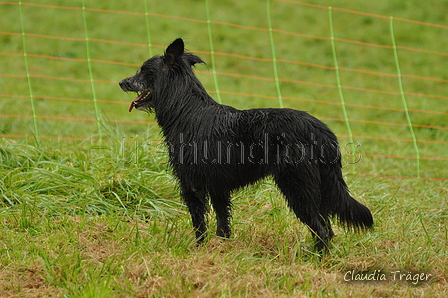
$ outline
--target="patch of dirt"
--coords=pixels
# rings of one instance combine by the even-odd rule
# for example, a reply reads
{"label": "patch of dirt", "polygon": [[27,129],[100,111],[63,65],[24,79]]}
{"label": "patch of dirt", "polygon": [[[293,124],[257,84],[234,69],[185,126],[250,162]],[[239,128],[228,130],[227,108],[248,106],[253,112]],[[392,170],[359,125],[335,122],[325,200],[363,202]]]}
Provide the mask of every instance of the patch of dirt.
{"label": "patch of dirt", "polygon": [[19,297],[58,297],[62,296],[62,290],[55,287],[50,286],[44,278],[44,273],[41,267],[37,264],[34,264],[28,267],[23,267],[15,268],[12,266],[4,267],[0,269],[0,297],[8,297],[12,298]]}

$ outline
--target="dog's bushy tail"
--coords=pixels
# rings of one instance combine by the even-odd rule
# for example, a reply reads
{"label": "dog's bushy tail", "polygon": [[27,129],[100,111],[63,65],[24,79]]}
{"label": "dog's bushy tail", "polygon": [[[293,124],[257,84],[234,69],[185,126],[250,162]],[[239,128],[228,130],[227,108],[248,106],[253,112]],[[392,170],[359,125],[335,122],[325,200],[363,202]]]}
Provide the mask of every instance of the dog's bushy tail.
{"label": "dog's bushy tail", "polygon": [[373,224],[373,218],[371,213],[368,208],[357,201],[351,196],[347,190],[342,194],[341,201],[340,201],[336,215],[342,225],[348,228],[351,228],[356,231],[372,228]]}
{"label": "dog's bushy tail", "polygon": [[333,175],[334,182],[333,186],[331,202],[332,209],[331,211],[332,215],[338,219],[342,226],[357,231],[369,229],[373,227],[373,218],[369,209],[365,206],[354,199],[349,192],[346,184],[342,177],[342,174],[338,175]]}

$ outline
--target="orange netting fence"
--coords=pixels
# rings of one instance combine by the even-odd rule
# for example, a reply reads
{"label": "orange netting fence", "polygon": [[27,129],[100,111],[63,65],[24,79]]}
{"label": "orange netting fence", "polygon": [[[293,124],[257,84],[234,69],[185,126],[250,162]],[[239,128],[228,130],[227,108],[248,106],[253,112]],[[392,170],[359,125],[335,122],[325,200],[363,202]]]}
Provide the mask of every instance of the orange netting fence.
{"label": "orange netting fence", "polygon": [[448,97],[447,92],[448,26],[288,0],[273,0],[257,6],[258,11],[241,12],[237,17],[230,8],[214,1],[188,4],[183,10],[166,8],[154,1],[129,1],[116,7],[112,3],[68,2],[70,6],[35,2],[0,2],[2,14],[0,61],[0,115],[1,119],[0,136],[6,139],[24,139],[97,142],[102,139],[102,122],[118,127],[126,136],[141,134],[141,140],[158,137],[156,121],[143,113],[126,113],[130,98],[119,90],[117,82],[131,73],[152,54],[161,54],[168,43],[178,36],[183,36],[189,49],[207,61],[209,68],[198,67],[197,73],[207,90],[220,102],[243,108],[266,106],[290,107],[309,111],[329,124],[337,134],[347,155],[354,155],[359,151],[366,163],[366,170],[359,171],[363,176],[403,177],[448,180]]}

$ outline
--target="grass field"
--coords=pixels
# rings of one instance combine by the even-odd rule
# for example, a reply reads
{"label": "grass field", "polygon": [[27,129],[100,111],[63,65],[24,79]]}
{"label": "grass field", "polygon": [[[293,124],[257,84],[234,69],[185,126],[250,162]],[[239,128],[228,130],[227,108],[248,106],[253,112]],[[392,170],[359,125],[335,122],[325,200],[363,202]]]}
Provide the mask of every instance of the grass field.
{"label": "grass field", "polygon": [[[147,1],[95,1],[82,10],[82,1],[35,0],[31,2],[0,2],[0,117],[0,297],[448,297],[448,291],[448,169],[447,89],[448,7],[446,1],[308,1],[309,6],[292,1],[271,1],[270,8],[278,78],[274,76],[271,45],[265,1],[209,1],[209,26],[205,1]],[[126,110],[133,95],[121,92],[116,82],[133,73],[148,56],[163,53],[164,47],[179,35],[186,40],[188,49],[200,55],[208,66],[198,66],[197,74],[213,97],[225,104],[243,108],[283,106],[308,111],[328,124],[339,137],[344,153],[344,173],[354,197],[371,209],[375,220],[375,230],[362,234],[355,234],[336,227],[330,254],[319,260],[307,229],[290,212],[272,181],[268,179],[252,187],[234,193],[233,237],[225,242],[211,235],[204,246],[196,249],[189,216],[181,202],[175,180],[167,164],[166,152],[153,116]],[[397,54],[395,58],[391,33],[391,14]],[[401,75],[402,91],[397,76],[397,60]],[[330,24],[329,9],[314,5],[333,6]],[[209,220],[211,231],[215,223],[212,211]],[[330,37],[331,27],[334,32],[334,48]],[[350,142],[356,143],[355,152],[351,152]],[[340,76],[334,69],[336,56]],[[360,278],[375,279],[368,281],[354,281]]]}

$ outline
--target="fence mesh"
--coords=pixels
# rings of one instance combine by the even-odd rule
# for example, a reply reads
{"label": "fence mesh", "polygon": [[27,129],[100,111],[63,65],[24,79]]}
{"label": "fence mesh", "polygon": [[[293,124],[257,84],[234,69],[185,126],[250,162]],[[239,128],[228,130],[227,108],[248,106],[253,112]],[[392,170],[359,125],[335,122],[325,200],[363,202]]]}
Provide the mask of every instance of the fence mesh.
{"label": "fence mesh", "polygon": [[243,109],[258,107],[284,107],[305,110],[326,122],[337,134],[351,171],[361,176],[412,178],[448,180],[447,72],[448,26],[438,24],[288,0],[272,0],[263,5],[250,2],[207,1],[181,4],[176,7],[153,1],[124,1],[119,2],[65,1],[1,2],[0,36],[2,43],[0,50],[0,136],[7,141],[102,142],[104,134],[103,122],[115,127],[126,137],[144,141],[159,139],[155,118],[144,113],[126,113],[131,97],[119,89],[117,82],[133,73],[142,62],[154,54],[160,54],[171,41],[180,36],[186,41],[188,49],[202,57],[208,66],[199,66],[196,71],[207,90],[219,102]]}

